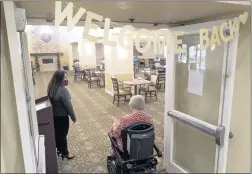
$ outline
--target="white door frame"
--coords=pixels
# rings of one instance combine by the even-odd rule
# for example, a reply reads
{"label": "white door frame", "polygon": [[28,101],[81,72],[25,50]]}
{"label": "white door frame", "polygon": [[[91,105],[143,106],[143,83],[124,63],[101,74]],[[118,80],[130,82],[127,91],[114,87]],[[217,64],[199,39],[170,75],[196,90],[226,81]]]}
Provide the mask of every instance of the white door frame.
{"label": "white door frame", "polygon": [[[23,72],[22,66],[22,57],[19,51],[19,41],[17,33],[17,29],[15,21],[15,12],[14,5],[13,1],[4,1],[3,4],[4,14],[5,18],[7,35],[8,41],[8,47],[12,49],[9,50],[17,50],[9,52],[10,56],[11,68],[13,79],[15,97],[15,101],[12,102],[16,105],[17,109],[18,120],[20,133],[22,150],[23,154],[23,158],[25,173],[37,173],[37,165],[36,154],[33,153],[38,151],[38,147],[34,147],[33,138],[37,138],[32,136],[30,130],[30,122],[29,118],[27,105],[26,100],[26,94],[23,87],[24,87],[25,82],[22,76]],[[38,136],[38,132],[37,119],[33,117],[33,122],[34,122],[33,126],[34,136]],[[31,71],[29,71],[28,79],[31,85],[32,79]],[[36,116],[34,112],[35,112],[34,107],[35,101],[32,101],[32,107],[33,116]],[[34,86],[30,86],[29,92],[34,92]],[[31,94],[31,97],[35,97],[34,94]],[[28,66],[30,66],[30,60]],[[31,98],[31,100],[34,100],[34,98]]]}
{"label": "white door frame", "polygon": [[[233,91],[235,75],[236,59],[237,54],[238,38],[238,33],[232,41],[224,45],[224,50],[228,50],[224,54],[223,67],[228,63],[227,69],[223,68],[223,72],[223,76],[221,84],[221,95],[220,104],[223,109],[219,111],[219,115],[218,125],[221,125],[225,127],[224,142],[223,146],[216,145],[216,149],[215,170],[216,173],[226,173],[226,168],[229,136],[231,115],[232,103]],[[164,141],[165,147],[164,149],[165,157],[164,161],[167,172],[174,173],[187,173],[187,171],[173,162],[173,128],[174,118],[167,116],[167,113],[174,110],[175,90],[175,72],[176,68],[175,63],[176,63],[175,59],[173,41],[171,36],[171,45],[170,54],[167,55],[166,60],[166,82],[165,99],[164,130]],[[228,21],[229,20],[221,20],[219,21],[215,21],[197,24],[180,27],[172,28],[169,30],[173,33],[175,31],[184,31],[186,35],[197,34],[200,28],[205,28],[210,29],[214,26],[220,26],[221,23]],[[196,122],[207,126],[210,128],[215,129],[217,125],[212,125],[203,121],[184,114],[188,118]],[[223,117],[219,116],[223,115]]]}

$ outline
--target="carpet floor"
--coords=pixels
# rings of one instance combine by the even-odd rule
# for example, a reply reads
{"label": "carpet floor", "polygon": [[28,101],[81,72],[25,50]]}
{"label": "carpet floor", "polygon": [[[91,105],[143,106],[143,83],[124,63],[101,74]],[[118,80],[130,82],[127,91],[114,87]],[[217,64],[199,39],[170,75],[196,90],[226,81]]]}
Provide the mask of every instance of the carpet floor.
{"label": "carpet floor", "polygon": [[[77,156],[72,160],[64,160],[58,159],[58,167],[60,173],[107,173],[107,169],[106,165],[107,155],[111,153],[110,142],[107,133],[110,129],[112,125],[112,120],[131,113],[131,109],[129,108],[128,103],[120,103],[120,106],[118,107],[112,103],[113,97],[104,92],[104,88],[93,87],[93,89],[89,89],[86,82],[80,81],[73,81],[73,77],[69,74],[69,84],[67,87],[72,98],[72,102],[77,118],[76,124],[70,124],[70,128],[68,136],[68,143],[70,154]],[[164,111],[164,92],[158,92],[158,102],[154,98],[149,100],[146,107],[146,112],[154,119],[156,137],[155,142],[163,153],[163,138],[164,136],[163,131],[164,127],[163,123]],[[38,98],[46,95],[47,86],[50,79],[51,79],[52,73],[48,72],[41,72],[36,74],[36,84],[35,88],[36,92],[36,98]],[[159,169],[163,168],[163,158],[159,159]]]}

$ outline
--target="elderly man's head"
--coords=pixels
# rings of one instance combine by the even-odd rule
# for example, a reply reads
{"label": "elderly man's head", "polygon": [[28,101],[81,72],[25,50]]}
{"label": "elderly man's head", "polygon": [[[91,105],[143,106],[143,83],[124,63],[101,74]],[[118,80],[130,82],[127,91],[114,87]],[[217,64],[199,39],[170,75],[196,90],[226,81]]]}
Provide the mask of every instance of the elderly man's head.
{"label": "elderly man's head", "polygon": [[136,96],[132,96],[130,100],[129,105],[132,109],[137,110],[144,110],[145,108],[145,101],[143,96],[139,95],[134,95]]}

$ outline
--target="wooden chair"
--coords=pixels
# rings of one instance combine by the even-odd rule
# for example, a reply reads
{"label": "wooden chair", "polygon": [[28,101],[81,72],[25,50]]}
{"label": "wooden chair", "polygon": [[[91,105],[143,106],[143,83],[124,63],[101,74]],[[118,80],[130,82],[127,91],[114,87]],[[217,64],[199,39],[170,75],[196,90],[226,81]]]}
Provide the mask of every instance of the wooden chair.
{"label": "wooden chair", "polygon": [[138,63],[140,63],[140,67],[143,67],[144,69],[145,65],[145,59],[143,58],[139,60],[141,61]]}
{"label": "wooden chair", "polygon": [[140,96],[142,91],[143,93],[144,91],[145,99],[145,104],[147,101],[147,97],[153,98],[151,97],[156,97],[156,101],[157,99],[157,92],[156,85],[157,79],[157,75],[151,75],[151,82],[153,83],[146,85],[140,85],[139,92]]}
{"label": "wooden chair", "polygon": [[148,59],[149,63],[149,67],[152,69],[155,68],[155,64],[153,59]]}
{"label": "wooden chair", "polygon": [[157,81],[156,85],[157,89],[162,89],[162,86],[165,90],[165,73],[166,72],[162,73],[159,72],[157,77]]}
{"label": "wooden chair", "polygon": [[105,87],[105,73],[104,72],[100,73],[99,75],[97,75],[99,79],[99,86],[101,87]]}
{"label": "wooden chair", "polygon": [[138,74],[139,73],[140,63],[138,62],[134,62],[134,76],[135,78],[137,73]]}
{"label": "wooden chair", "polygon": [[78,78],[82,79],[82,77],[83,73],[81,71],[79,67],[77,67],[73,66],[74,70],[74,80],[75,82]]}
{"label": "wooden chair", "polygon": [[89,70],[85,70],[87,83],[88,83],[88,86],[91,90],[92,84],[96,84],[98,87],[100,85],[100,81],[99,78],[95,75],[96,74],[92,72],[95,70],[87,69]]}
{"label": "wooden chair", "polygon": [[[117,78],[111,78],[113,87],[114,94],[113,99],[113,105],[116,100],[117,102],[117,106],[119,106],[119,102],[122,101],[124,101],[125,102],[127,98],[127,96],[131,96],[130,97],[132,96],[131,89],[131,87],[125,87],[121,84],[119,84]],[[123,96],[124,100],[120,100],[120,98],[122,98]]]}
{"label": "wooden chair", "polygon": [[163,59],[160,60],[160,65],[163,66],[165,65],[165,60]]}

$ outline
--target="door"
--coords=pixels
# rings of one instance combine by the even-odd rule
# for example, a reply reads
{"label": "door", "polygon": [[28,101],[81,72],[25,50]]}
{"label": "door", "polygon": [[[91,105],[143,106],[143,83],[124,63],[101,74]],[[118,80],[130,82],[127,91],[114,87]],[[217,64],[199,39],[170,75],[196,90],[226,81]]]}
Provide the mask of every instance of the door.
{"label": "door", "polygon": [[[186,54],[174,55],[173,49],[167,57],[166,84],[165,126],[165,164],[167,172],[172,173],[202,173],[225,172],[226,168],[229,134],[233,87],[235,72],[235,63],[237,47],[237,37],[228,43],[224,44],[218,46],[214,45],[206,50],[200,50],[199,40],[200,42],[199,29],[204,28],[210,29],[214,26],[219,26],[223,21],[211,22],[175,28],[172,32],[179,30],[186,33],[181,37],[183,41],[182,47]],[[211,36],[211,30],[208,35]]]}
{"label": "door", "polygon": [[40,59],[41,71],[43,72],[52,71],[56,71],[57,69],[57,57],[55,56],[45,57],[47,56],[42,56]]}

